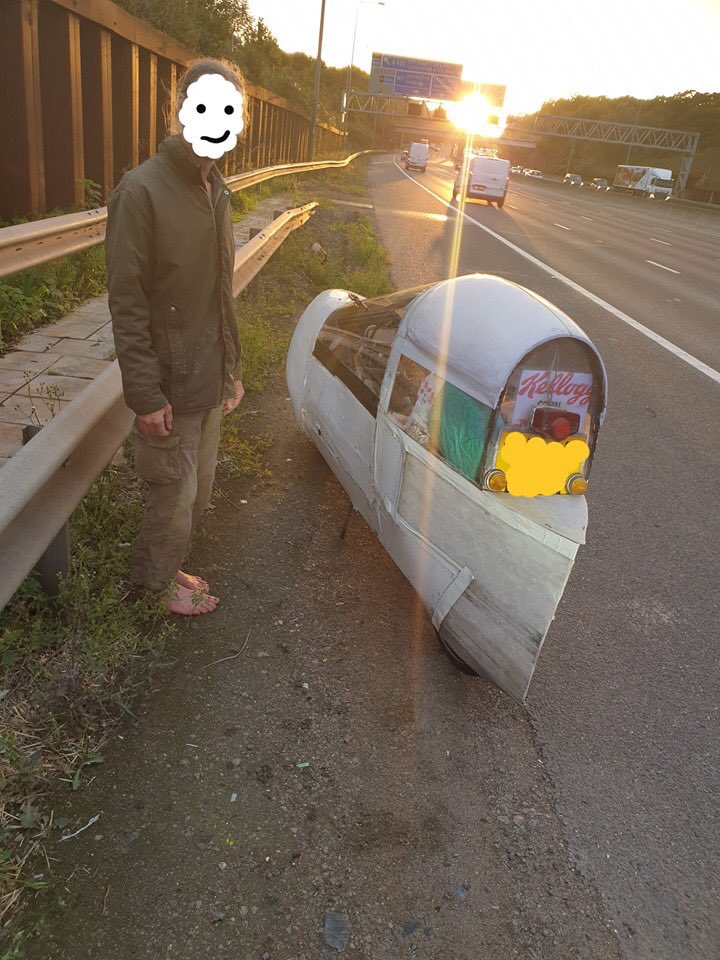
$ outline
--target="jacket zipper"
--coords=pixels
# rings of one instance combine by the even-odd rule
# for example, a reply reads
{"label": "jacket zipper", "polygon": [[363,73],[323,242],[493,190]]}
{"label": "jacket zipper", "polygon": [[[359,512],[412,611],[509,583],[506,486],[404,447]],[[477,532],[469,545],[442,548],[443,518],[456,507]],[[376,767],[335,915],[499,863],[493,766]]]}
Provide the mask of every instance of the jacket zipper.
{"label": "jacket zipper", "polygon": [[[226,189],[224,184],[218,189],[216,199],[207,198],[210,206],[216,247],[216,257],[217,261],[216,282],[215,286],[220,326],[222,359],[221,364],[221,375],[218,405],[222,403],[226,361],[225,328],[222,304],[221,288],[222,255],[217,227],[216,211],[217,205],[222,195],[222,191]],[[207,196],[207,191],[204,186],[202,188]]]}

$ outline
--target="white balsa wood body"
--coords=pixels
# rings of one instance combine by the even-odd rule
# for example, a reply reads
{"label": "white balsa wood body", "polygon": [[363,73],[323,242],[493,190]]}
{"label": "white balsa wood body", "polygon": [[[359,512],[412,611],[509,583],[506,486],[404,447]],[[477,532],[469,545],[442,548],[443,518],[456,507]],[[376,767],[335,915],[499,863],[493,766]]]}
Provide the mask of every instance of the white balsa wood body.
{"label": "white balsa wood body", "polygon": [[351,300],[344,291],[329,291],[316,298],[300,319],[289,349],[287,368],[289,390],[299,425],[312,439],[361,514],[418,593],[441,637],[461,658],[520,702],[524,700],[546,635],[567,582],[579,545],[584,542],[588,510],[584,497],[557,496],[528,499],[482,491],[405,434],[385,412],[400,353],[412,354],[415,345],[403,337],[407,314],[392,348],[376,420],[346,387],[311,354],[319,332],[328,314]]}

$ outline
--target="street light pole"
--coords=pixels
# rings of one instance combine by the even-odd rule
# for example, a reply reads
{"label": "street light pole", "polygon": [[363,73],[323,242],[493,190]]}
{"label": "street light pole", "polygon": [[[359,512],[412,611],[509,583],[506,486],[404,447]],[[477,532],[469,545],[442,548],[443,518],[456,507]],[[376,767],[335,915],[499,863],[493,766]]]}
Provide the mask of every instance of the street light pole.
{"label": "street light pole", "polygon": [[352,72],[353,68],[359,15],[361,3],[357,3],[356,10],[350,63],[347,69],[346,78],[346,83],[344,107],[343,118],[343,136],[347,137],[349,99],[352,80]]}
{"label": "street light pole", "polygon": [[352,86],[352,71],[354,67],[354,60],[360,8],[363,3],[374,2],[380,6],[385,6],[385,0],[358,0],[354,26],[352,47],[350,64],[347,69],[343,116],[343,135],[347,137],[348,119],[348,110],[350,94]]}
{"label": "street light pole", "polygon": [[322,0],[321,5],[321,13],[319,30],[318,51],[315,64],[311,121],[311,125],[308,146],[308,160],[313,160],[315,153],[316,131],[318,116],[319,97],[320,85],[322,48],[326,0]]}

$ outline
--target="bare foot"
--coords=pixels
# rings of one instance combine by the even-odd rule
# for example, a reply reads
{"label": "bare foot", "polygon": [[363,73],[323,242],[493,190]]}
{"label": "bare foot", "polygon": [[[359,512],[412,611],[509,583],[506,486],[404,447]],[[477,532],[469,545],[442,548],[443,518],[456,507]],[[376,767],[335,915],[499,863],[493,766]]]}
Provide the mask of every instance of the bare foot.
{"label": "bare foot", "polygon": [[192,591],[196,591],[200,590],[205,591],[209,590],[209,586],[208,582],[201,578],[184,572],[182,570],[178,570],[175,578],[175,582],[182,586],[187,588]]}
{"label": "bare foot", "polygon": [[193,590],[176,583],[172,589],[172,594],[166,602],[166,608],[169,612],[180,615],[196,615],[209,613],[214,611],[219,602],[219,598],[210,595],[198,590]]}

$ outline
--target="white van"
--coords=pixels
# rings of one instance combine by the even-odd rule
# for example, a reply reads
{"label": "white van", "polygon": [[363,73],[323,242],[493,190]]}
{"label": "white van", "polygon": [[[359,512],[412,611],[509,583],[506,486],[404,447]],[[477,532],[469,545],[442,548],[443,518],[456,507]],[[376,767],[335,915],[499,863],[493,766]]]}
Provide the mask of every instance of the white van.
{"label": "white van", "polygon": [[[457,200],[461,192],[468,199],[481,199],[486,201],[490,204],[495,203],[499,207],[503,206],[508,186],[511,166],[510,161],[490,156],[475,156],[468,161],[467,168],[461,167],[457,174],[453,188],[453,200]],[[468,179],[463,183],[464,174]]]}
{"label": "white van", "polygon": [[405,170],[416,169],[421,172],[425,172],[427,165],[429,153],[429,145],[427,140],[411,144],[407,158],[405,160]]}

